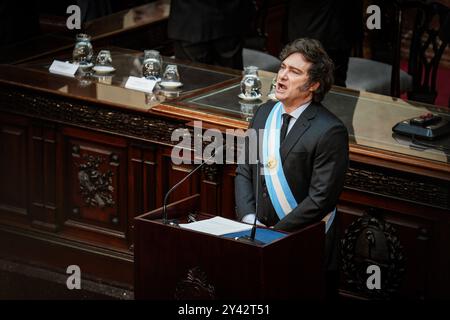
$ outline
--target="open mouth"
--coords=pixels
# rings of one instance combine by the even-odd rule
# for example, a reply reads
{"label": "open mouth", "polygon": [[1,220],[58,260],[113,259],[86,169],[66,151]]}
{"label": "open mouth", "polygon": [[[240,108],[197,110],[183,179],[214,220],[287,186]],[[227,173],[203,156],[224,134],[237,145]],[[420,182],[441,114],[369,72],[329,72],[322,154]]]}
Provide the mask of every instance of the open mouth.
{"label": "open mouth", "polygon": [[280,90],[286,90],[287,88],[287,86],[281,83],[278,83],[277,85],[277,89]]}

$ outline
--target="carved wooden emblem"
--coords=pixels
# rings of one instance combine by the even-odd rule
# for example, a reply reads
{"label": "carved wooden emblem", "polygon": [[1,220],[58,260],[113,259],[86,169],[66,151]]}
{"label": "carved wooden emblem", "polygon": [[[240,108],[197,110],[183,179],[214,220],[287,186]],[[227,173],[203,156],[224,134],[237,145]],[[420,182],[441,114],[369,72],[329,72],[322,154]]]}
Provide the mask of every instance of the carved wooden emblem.
{"label": "carved wooden emblem", "polygon": [[216,182],[218,177],[219,169],[217,164],[213,164],[209,165],[203,166],[202,171],[206,180],[212,182]]}
{"label": "carved wooden emblem", "polygon": [[[371,298],[380,299],[384,299],[392,297],[397,291],[403,278],[405,271],[404,264],[405,260],[402,247],[395,228],[391,224],[386,222],[380,218],[368,214],[353,222],[346,231],[342,241],[342,269],[345,276],[346,283],[351,289]],[[367,279],[371,276],[367,272],[368,266],[375,265],[379,267],[381,272],[381,288],[370,290],[367,285]]]}
{"label": "carved wooden emblem", "polygon": [[102,156],[83,155],[84,162],[79,165],[79,169],[78,176],[80,191],[84,201],[88,206],[99,207],[112,207],[115,203],[113,199],[113,191],[114,191],[112,178],[114,173],[110,170],[106,172],[101,172],[99,169],[100,164],[106,160]]}
{"label": "carved wooden emblem", "polygon": [[182,279],[177,285],[175,292],[175,300],[211,300],[215,299],[215,287],[208,283],[206,273],[198,267],[195,267],[188,270],[186,278]]}

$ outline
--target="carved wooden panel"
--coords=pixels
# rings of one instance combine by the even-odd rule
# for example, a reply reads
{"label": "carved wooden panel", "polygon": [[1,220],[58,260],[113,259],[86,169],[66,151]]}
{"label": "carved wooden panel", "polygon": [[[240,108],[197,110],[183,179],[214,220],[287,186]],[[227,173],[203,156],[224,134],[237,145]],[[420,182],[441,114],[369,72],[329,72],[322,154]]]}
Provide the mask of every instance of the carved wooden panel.
{"label": "carved wooden panel", "polygon": [[0,121],[0,175],[1,179],[0,188],[0,209],[2,212],[9,213],[16,217],[25,216],[27,213],[27,169],[26,165],[27,155],[27,127],[19,123],[24,119],[17,119],[20,121],[15,121],[6,117],[2,117]]}
{"label": "carved wooden panel", "polygon": [[72,137],[65,137],[65,155],[66,185],[67,191],[66,195],[65,220],[72,226],[78,223],[80,228],[87,225],[95,226],[125,232],[128,221],[126,213],[126,201],[127,197],[126,190],[127,181],[126,170],[126,153],[124,149],[107,143],[98,143]]}
{"label": "carved wooden panel", "polygon": [[[432,257],[432,251],[437,245],[433,236],[433,221],[411,217],[405,217],[399,218],[396,214],[380,210],[372,210],[361,207],[340,207],[341,251],[341,289],[357,296],[373,299],[392,299],[397,297],[418,299],[429,298],[429,279],[435,271],[432,263],[427,263]],[[366,283],[369,276],[366,269],[370,265],[378,265],[381,270],[381,289],[368,289]]]}

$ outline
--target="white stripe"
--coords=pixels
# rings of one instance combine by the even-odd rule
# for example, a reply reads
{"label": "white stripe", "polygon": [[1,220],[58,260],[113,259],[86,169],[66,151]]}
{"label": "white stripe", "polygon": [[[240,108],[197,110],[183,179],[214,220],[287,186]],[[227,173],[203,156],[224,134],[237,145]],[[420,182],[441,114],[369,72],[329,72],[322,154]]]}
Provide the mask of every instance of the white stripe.
{"label": "white stripe", "polygon": [[272,178],[272,182],[276,193],[279,200],[280,206],[281,206],[283,210],[285,215],[289,214],[293,209],[291,208],[283,190],[280,183],[278,175],[273,175]]}
{"label": "white stripe", "polygon": [[268,149],[269,147],[268,153],[270,157],[270,150],[275,151],[275,133],[276,123],[278,112],[275,112],[272,118],[272,121],[270,125],[268,140]]}

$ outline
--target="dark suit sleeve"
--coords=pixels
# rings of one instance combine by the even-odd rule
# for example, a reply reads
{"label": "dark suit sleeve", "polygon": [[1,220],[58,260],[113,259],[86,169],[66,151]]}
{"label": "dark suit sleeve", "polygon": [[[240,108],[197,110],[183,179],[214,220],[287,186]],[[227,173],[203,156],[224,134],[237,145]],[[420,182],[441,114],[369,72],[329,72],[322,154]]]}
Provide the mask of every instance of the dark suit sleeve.
{"label": "dark suit sleeve", "polygon": [[345,126],[340,124],[332,127],[324,132],[319,139],[314,160],[310,186],[308,196],[289,214],[275,225],[275,229],[290,231],[298,229],[305,225],[319,221],[335,208],[338,198],[343,188],[345,175],[348,165],[348,134]]}
{"label": "dark suit sleeve", "polygon": [[254,196],[252,180],[253,172],[251,165],[247,164],[239,164],[236,171],[235,184],[236,213],[239,220],[241,220],[245,215],[256,212],[255,205],[255,196]]}
{"label": "dark suit sleeve", "polygon": [[[254,171],[253,171],[256,166],[251,164],[248,162],[249,156],[249,141],[246,137],[246,142],[244,148],[246,162],[238,164],[236,171],[235,184],[235,189],[236,211],[237,217],[240,221],[245,215],[249,214],[253,214],[256,212],[255,205],[255,198],[253,185]],[[262,108],[258,108],[255,113],[250,124],[249,128],[254,128],[254,122],[257,116],[258,112]]]}

